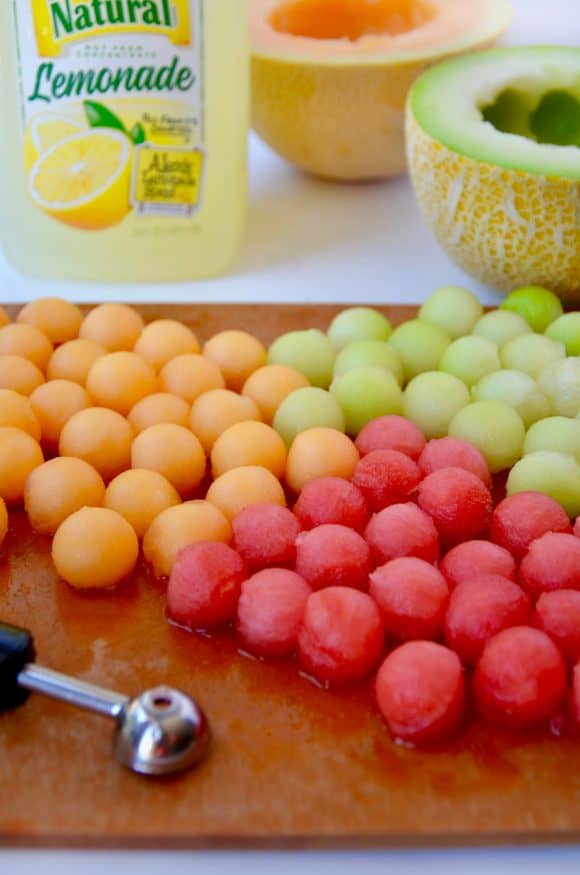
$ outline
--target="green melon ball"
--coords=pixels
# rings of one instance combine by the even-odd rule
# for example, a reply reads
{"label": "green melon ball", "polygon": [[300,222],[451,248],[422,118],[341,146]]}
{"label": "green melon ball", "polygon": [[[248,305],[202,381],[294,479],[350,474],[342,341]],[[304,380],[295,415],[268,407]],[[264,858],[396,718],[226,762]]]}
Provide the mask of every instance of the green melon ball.
{"label": "green melon ball", "polygon": [[391,372],[399,384],[402,384],[404,377],[403,365],[397,351],[383,341],[373,340],[361,340],[349,344],[341,350],[335,361],[334,370],[334,378],[338,377],[355,368],[364,367],[380,367]]}
{"label": "green melon ball", "polygon": [[308,387],[296,390],[286,397],[276,412],[273,423],[273,427],[280,435],[289,448],[295,437],[300,433],[309,429],[319,427],[331,428],[344,433],[346,429],[345,417],[337,400],[331,393],[319,388]]}
{"label": "green melon ball", "polygon": [[516,337],[533,332],[526,320],[518,314],[502,310],[494,310],[484,315],[473,328],[471,333],[476,336],[482,337],[494,343],[500,348]]}
{"label": "green melon ball", "polygon": [[400,386],[392,373],[382,368],[356,368],[333,380],[331,391],[339,403],[345,417],[347,434],[356,436],[368,422],[379,417],[391,414],[400,414],[402,407],[402,394]]}
{"label": "green melon ball", "polygon": [[403,415],[414,423],[424,434],[427,439],[439,438],[447,436],[450,422],[458,412],[471,402],[469,391],[463,382],[453,375],[437,371],[430,371],[417,376],[409,382],[403,394]]}
{"label": "green melon ball", "polygon": [[521,417],[526,428],[544,417],[549,417],[552,411],[552,405],[549,399],[539,388],[536,382],[528,375],[522,372],[513,370],[500,370],[484,377],[472,390],[472,396],[475,401],[491,400],[503,401],[516,410]]}
{"label": "green melon ball", "polygon": [[456,414],[449,426],[449,435],[466,441],[474,445],[484,456],[492,473],[509,468],[521,457],[525,433],[525,426],[520,416],[512,407],[501,401],[479,401],[470,404]]}
{"label": "green melon ball", "polygon": [[407,321],[395,329],[389,341],[390,345],[396,350],[400,357],[403,365],[406,382],[421,373],[437,369],[442,356],[451,341],[449,335],[438,326],[416,319]]}
{"label": "green melon ball", "polygon": [[497,346],[484,338],[473,336],[467,336],[458,339],[449,345],[442,356],[439,366],[440,370],[451,374],[462,380],[468,388],[480,381],[483,377],[500,369],[501,365]]}
{"label": "green melon ball", "polygon": [[509,475],[507,483],[507,494],[511,495],[526,491],[537,491],[549,496],[562,505],[570,517],[574,518],[580,515],[580,466],[572,455],[557,452],[545,451],[537,451],[525,456],[515,465]]}
{"label": "green melon ball", "polygon": [[271,345],[268,355],[268,363],[292,367],[304,374],[312,386],[327,389],[331,382],[336,353],[332,344],[324,332],[314,329],[290,332],[281,336]]}
{"label": "green melon ball", "polygon": [[528,374],[535,379],[547,364],[565,358],[565,349],[562,343],[558,343],[543,335],[537,334],[527,334],[515,338],[503,346],[500,351],[500,358],[504,368],[518,370]]}
{"label": "green melon ball", "polygon": [[564,345],[568,356],[580,356],[580,311],[574,311],[563,315],[550,324],[545,333],[551,339]]}
{"label": "green melon ball", "polygon": [[544,418],[532,425],[526,435],[524,442],[524,455],[544,450],[573,455],[580,465],[580,419],[574,419],[558,416]]}
{"label": "green melon ball", "polygon": [[552,292],[545,288],[538,286],[528,286],[514,291],[505,298],[501,305],[502,309],[518,313],[525,319],[535,332],[541,333],[545,331],[549,325],[563,313],[563,308],[560,299]]}
{"label": "green melon ball", "polygon": [[538,385],[551,400],[554,413],[560,416],[576,417],[580,411],[580,357],[571,357],[547,364],[541,371],[538,378]]}
{"label": "green melon ball", "polygon": [[361,340],[388,340],[392,332],[392,327],[390,322],[386,317],[376,310],[368,307],[355,307],[343,311],[334,318],[328,330],[328,336],[334,348],[339,351],[349,344]]}
{"label": "green melon ball", "polygon": [[469,333],[483,312],[483,308],[477,297],[471,292],[461,287],[455,286],[446,286],[433,293],[425,302],[419,312],[419,319],[441,327],[453,340]]}

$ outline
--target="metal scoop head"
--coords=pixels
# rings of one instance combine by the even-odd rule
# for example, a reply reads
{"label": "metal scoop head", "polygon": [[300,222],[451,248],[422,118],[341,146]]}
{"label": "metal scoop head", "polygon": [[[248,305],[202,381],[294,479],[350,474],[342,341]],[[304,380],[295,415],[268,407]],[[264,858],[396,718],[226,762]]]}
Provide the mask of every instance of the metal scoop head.
{"label": "metal scoop head", "polygon": [[199,763],[207,754],[210,743],[210,732],[207,720],[201,708],[186,695],[169,687],[161,686],[144,693],[124,705],[117,714],[117,727],[114,737],[114,751],[117,758],[122,764],[137,773],[152,776],[171,775],[191,768]]}

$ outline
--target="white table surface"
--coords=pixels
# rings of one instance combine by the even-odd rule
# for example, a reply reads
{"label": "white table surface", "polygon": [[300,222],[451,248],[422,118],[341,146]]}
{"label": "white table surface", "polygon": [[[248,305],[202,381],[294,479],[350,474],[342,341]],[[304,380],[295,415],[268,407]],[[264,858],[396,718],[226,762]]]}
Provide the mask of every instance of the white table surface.
{"label": "white table surface", "polygon": [[[419,302],[438,286],[451,283],[464,284],[478,292],[485,303],[498,303],[498,294],[473,282],[447,260],[421,223],[408,183],[404,178],[381,186],[338,186],[301,177],[253,139],[251,150],[251,201],[246,239],[234,269],[227,277],[206,283],[168,286],[69,286],[28,280],[12,271],[0,255],[0,299],[18,301],[52,293],[87,301],[117,299],[137,301],[174,300],[224,301]],[[552,872],[564,875],[580,873],[580,847],[520,848],[489,850],[266,853],[242,852],[220,853],[100,853],[44,851],[0,851],[0,873],[56,875],[97,875],[106,870],[111,875],[161,874],[178,875],[195,870],[213,875],[224,873],[268,875],[275,869],[279,875],[315,870],[320,875],[350,872],[413,875],[428,866],[430,875],[482,875],[491,869],[497,874],[524,871],[529,875]],[[580,0],[512,0],[517,16],[507,41],[513,43],[580,43]],[[0,791],[0,807],[9,803],[9,790]]]}

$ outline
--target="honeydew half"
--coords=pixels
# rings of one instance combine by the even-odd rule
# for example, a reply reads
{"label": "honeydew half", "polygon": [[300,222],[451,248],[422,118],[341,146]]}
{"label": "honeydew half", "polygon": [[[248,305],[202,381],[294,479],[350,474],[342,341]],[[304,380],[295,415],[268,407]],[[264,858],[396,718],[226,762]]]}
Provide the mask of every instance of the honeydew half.
{"label": "honeydew half", "polygon": [[467,272],[482,281],[507,292],[521,285],[547,286],[568,302],[580,302],[580,69],[580,47],[519,47],[484,51],[448,60],[424,73],[415,84],[408,99],[407,126],[408,155],[413,183],[421,211],[448,255]]}

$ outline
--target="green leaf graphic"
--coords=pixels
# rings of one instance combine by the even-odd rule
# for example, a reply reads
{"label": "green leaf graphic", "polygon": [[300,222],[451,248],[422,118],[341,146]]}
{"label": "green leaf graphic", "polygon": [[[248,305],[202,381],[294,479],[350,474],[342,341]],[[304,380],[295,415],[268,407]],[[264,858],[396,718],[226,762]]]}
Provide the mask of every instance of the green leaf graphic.
{"label": "green leaf graphic", "polygon": [[112,128],[127,133],[126,129],[122,121],[110,110],[102,104],[92,101],[84,101],[84,106],[89,125],[92,127],[97,127]]}
{"label": "green leaf graphic", "polygon": [[146,142],[146,133],[144,128],[141,123],[136,123],[129,133],[129,135],[135,145],[140,145]]}

